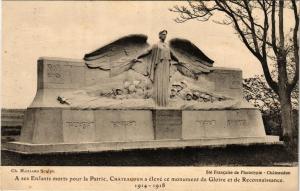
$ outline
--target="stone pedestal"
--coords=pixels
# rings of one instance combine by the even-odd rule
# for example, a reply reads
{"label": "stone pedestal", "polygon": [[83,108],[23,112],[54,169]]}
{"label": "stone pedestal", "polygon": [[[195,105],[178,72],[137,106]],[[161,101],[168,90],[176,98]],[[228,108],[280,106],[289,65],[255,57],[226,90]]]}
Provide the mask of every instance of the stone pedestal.
{"label": "stone pedestal", "polygon": [[257,109],[191,111],[183,110],[85,110],[75,110],[63,108],[53,108],[49,109],[33,108],[27,110],[24,124],[19,142],[12,142],[4,145],[5,148],[11,151],[27,154],[40,153],[75,152],[94,152],[116,150],[162,148],[195,147],[210,146],[220,146],[236,144],[240,145],[259,144],[280,144],[278,136],[266,136],[260,114]]}
{"label": "stone pedestal", "polygon": [[[236,109],[208,109],[196,110],[163,108],[145,109],[137,109],[133,106],[130,110],[100,108],[84,110],[72,108],[67,105],[59,103],[57,98],[61,93],[96,83],[105,83],[109,80],[113,81],[105,71],[87,69],[82,60],[73,60],[53,58],[41,58],[38,62],[38,90],[34,100],[26,112],[19,142],[11,142],[2,146],[7,149],[16,152],[29,154],[36,153],[79,152],[95,152],[113,150],[140,149],[147,148],[168,148],[214,146],[222,146],[232,144],[280,144],[278,136],[266,136],[259,110],[250,106]],[[216,68],[213,72],[199,76],[199,85],[205,84],[206,88],[237,99],[241,99],[241,87],[242,75],[241,70],[220,68]]]}
{"label": "stone pedestal", "polygon": [[159,140],[164,139],[181,139],[182,137],[182,111],[180,110],[154,110],[153,113],[153,117],[155,133],[155,139]]}

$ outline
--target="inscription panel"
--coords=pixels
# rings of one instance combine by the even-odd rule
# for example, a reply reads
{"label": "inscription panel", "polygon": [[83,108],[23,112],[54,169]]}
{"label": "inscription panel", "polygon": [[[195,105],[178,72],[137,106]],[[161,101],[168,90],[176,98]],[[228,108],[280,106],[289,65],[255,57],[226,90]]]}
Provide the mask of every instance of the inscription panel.
{"label": "inscription panel", "polygon": [[136,121],[130,120],[132,121],[111,121],[112,125],[112,127],[116,128],[120,128],[122,127],[126,128],[132,126],[136,126]]}
{"label": "inscription panel", "polygon": [[96,110],[95,113],[96,124],[97,128],[96,129],[96,137],[97,141],[109,141],[118,142],[131,141],[154,140],[154,133],[152,119],[152,115],[151,111],[141,110]]}
{"label": "inscription panel", "polygon": [[216,120],[196,120],[196,121],[199,125],[201,127],[214,127],[216,124]]}
{"label": "inscription panel", "polygon": [[242,120],[238,119],[240,120],[227,120],[227,126],[230,127],[240,127],[247,126],[247,120],[246,119]]}
{"label": "inscription panel", "polygon": [[67,121],[65,122],[69,128],[75,128],[84,129],[91,128],[94,124],[94,122],[80,121]]}
{"label": "inscription panel", "polygon": [[[72,66],[68,64],[68,62],[63,61],[45,60],[43,61],[44,67],[44,85],[43,83],[44,88],[48,89],[57,88],[72,88],[77,87],[73,85],[77,83],[79,88],[79,81],[81,81],[82,78],[83,80],[84,73],[80,74],[81,73],[76,71],[78,70],[72,70]],[[72,79],[72,75],[73,74],[78,76],[77,77]],[[79,67],[74,67],[77,68],[81,68]],[[84,83],[83,81],[82,84]]]}
{"label": "inscription panel", "polygon": [[212,111],[183,111],[183,117],[182,134],[184,139],[210,138],[231,137],[256,137],[265,136],[265,133],[261,117],[259,111],[255,109],[252,110],[246,109],[242,110],[234,110]]}
{"label": "inscription panel", "polygon": [[249,137],[261,136],[265,136],[265,132],[263,124],[261,115],[258,109],[250,109],[246,110],[237,110],[231,111],[226,113],[227,117],[227,128],[229,133],[233,136],[246,135]]}
{"label": "inscription panel", "polygon": [[40,58],[38,61],[38,87],[41,88],[49,89],[56,88],[67,88],[65,89],[74,88],[79,88],[85,85],[85,80],[86,76],[85,72],[86,68],[84,62],[72,60],[47,58]]}
{"label": "inscription panel", "polygon": [[[220,111],[183,111],[182,128],[182,134],[184,139],[193,139],[202,138],[215,137],[226,136],[227,132],[222,130],[223,128],[224,129],[226,125],[226,116],[224,112]],[[221,128],[221,132],[220,131]]]}
{"label": "inscription panel", "polygon": [[82,142],[91,142],[95,141],[95,126],[94,115],[93,111],[72,110],[64,110],[63,113],[63,133],[64,141],[69,143],[72,142],[72,143],[77,142],[75,143]]}

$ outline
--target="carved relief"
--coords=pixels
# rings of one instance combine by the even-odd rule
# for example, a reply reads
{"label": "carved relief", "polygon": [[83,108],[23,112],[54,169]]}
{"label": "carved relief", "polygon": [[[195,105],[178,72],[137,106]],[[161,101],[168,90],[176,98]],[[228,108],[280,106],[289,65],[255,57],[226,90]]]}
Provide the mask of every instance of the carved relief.
{"label": "carved relief", "polygon": [[48,80],[48,82],[55,83],[64,83],[63,72],[62,67],[60,65],[54,64],[47,64],[46,67],[46,73]]}

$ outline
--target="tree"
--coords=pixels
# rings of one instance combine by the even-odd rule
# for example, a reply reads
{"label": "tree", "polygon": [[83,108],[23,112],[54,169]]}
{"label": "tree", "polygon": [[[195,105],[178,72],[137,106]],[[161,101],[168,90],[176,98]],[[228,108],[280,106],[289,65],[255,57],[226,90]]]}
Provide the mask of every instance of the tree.
{"label": "tree", "polygon": [[[281,114],[279,98],[277,94],[268,86],[264,78],[264,75],[256,75],[253,77],[247,78],[243,80],[243,92],[244,98],[258,108],[259,108],[262,113],[262,115],[266,131],[268,133],[272,135],[279,135],[282,133],[282,129],[280,127],[281,121],[280,114]],[[292,106],[293,110],[293,115],[294,123],[296,131],[298,130],[298,118],[299,96],[299,90],[297,86],[292,92],[291,97]]]}
{"label": "tree", "polygon": [[[291,93],[298,82],[299,78],[298,69],[299,71],[299,57],[298,53],[299,49],[298,42],[299,14],[296,0],[292,0],[288,1],[284,0],[215,0],[208,1],[202,0],[188,2],[187,6],[175,6],[169,10],[180,15],[174,20],[179,23],[195,19],[201,21],[207,21],[211,19],[214,14],[221,13],[224,15],[223,20],[213,20],[218,23],[232,26],[243,43],[247,48],[258,60],[261,64],[264,74],[267,83],[278,96],[280,104],[283,133],[283,138],[289,145],[292,141],[295,130],[293,123],[291,97]],[[294,24],[285,35],[284,15],[285,11],[293,12]],[[275,61],[278,79],[271,76],[270,64]],[[292,65],[294,69],[288,76],[287,68]]]}

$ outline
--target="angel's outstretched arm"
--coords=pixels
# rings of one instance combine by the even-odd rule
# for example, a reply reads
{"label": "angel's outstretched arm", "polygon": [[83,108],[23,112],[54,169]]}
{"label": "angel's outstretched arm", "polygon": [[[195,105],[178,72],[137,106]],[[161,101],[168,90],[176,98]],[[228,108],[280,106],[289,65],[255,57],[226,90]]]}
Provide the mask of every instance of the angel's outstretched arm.
{"label": "angel's outstretched arm", "polygon": [[171,59],[177,62],[179,62],[179,60],[172,51],[170,51]]}
{"label": "angel's outstretched arm", "polygon": [[141,54],[136,58],[138,59],[142,58],[148,55],[152,52],[152,48],[148,48],[150,49],[147,49]]}

